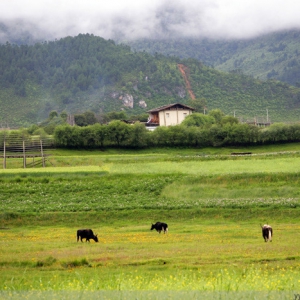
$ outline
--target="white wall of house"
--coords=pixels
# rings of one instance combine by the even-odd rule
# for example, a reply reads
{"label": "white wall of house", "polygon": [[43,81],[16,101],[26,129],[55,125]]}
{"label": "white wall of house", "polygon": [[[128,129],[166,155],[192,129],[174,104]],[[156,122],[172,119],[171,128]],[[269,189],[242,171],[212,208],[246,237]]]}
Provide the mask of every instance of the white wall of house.
{"label": "white wall of house", "polygon": [[168,110],[160,111],[159,114],[159,122],[160,126],[168,126],[177,125],[181,123],[185,118],[187,116],[193,113],[191,112],[193,111],[186,109],[182,109],[180,110]]}

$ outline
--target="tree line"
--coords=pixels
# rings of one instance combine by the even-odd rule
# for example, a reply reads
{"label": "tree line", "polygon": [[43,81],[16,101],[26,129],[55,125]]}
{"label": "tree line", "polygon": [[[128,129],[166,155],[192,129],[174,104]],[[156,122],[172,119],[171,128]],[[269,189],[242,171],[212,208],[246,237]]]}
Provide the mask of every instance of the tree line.
{"label": "tree line", "polygon": [[138,122],[132,125],[119,120],[112,121],[108,124],[96,124],[83,127],[64,125],[57,126],[54,132],[54,140],[57,147],[72,149],[103,149],[112,147],[137,149],[153,147],[211,147],[242,146],[261,145],[281,143],[300,142],[300,123],[290,124],[277,123],[267,127],[258,127],[254,125],[244,124],[238,122],[232,117],[225,117],[219,122],[212,120],[211,116],[207,116],[207,120],[201,124],[191,124],[184,122],[179,125],[167,127],[164,126],[158,127],[153,131],[146,129],[145,124]]}
{"label": "tree line", "polygon": [[[267,127],[260,127],[245,123],[240,123],[238,119],[231,116],[226,116],[221,110],[212,110],[206,115],[199,113],[194,113],[190,115],[179,125],[167,127],[162,125],[151,131],[147,129],[144,122],[137,121],[133,124],[129,124],[120,119],[114,119],[104,124],[98,122],[91,125],[83,126],[74,126],[64,123],[58,123],[53,129],[53,134],[49,135],[41,127],[35,126],[15,131],[0,131],[0,145],[6,139],[9,145],[15,143],[15,135],[28,141],[39,136],[43,139],[52,137],[53,141],[52,145],[59,148],[74,149],[103,149],[112,147],[138,149],[154,147],[196,147],[200,148],[209,147],[220,147],[235,146],[239,147],[259,145],[300,142],[300,123],[289,124],[279,123],[275,123]],[[64,118],[66,115],[57,116],[52,111],[51,118]],[[116,117],[123,117],[121,114]]]}

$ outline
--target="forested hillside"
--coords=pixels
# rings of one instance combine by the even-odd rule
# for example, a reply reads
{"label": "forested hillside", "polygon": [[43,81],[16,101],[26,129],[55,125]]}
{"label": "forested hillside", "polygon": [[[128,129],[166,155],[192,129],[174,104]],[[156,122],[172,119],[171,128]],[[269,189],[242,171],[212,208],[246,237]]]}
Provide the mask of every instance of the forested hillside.
{"label": "forested hillside", "polygon": [[155,106],[170,101],[175,102],[185,97],[184,82],[181,75],[177,69],[176,59],[167,58],[161,55],[155,57],[146,53],[133,53],[127,45],[117,45],[112,41],[86,34],[75,37],[68,37],[55,41],[35,44],[34,46],[22,45],[21,46],[6,44],[0,46],[0,83],[1,119],[6,121],[29,120],[36,122],[46,117],[51,110],[66,111],[70,113],[82,112],[90,109],[95,112],[119,110],[123,108],[131,111],[133,109],[137,112],[144,111],[145,106],[142,101],[151,99],[149,106]]}
{"label": "forested hillside", "polygon": [[[42,121],[54,110],[70,114],[81,113],[89,110],[97,114],[107,112],[124,110],[128,115],[141,113],[158,106],[175,102],[190,103],[192,95],[204,102],[207,110],[219,108],[228,114],[251,119],[260,115],[266,116],[266,109],[271,121],[294,121],[299,119],[300,89],[275,81],[260,81],[237,72],[229,73],[220,72],[204,65],[195,59],[181,59],[174,56],[152,55],[146,52],[133,52],[130,47],[123,44],[117,46],[114,41],[87,34],[81,34],[75,37],[67,37],[59,40],[40,43],[33,45],[14,45],[7,43],[0,46],[0,125],[6,123],[10,126],[24,126]],[[178,68],[179,64],[183,66],[184,74]]]}
{"label": "forested hillside", "polygon": [[237,70],[247,75],[262,79],[276,79],[290,84],[300,86],[300,31],[292,30],[294,31],[278,32],[251,39],[239,40],[224,40],[202,39],[187,39],[187,38],[172,40],[138,40],[127,42],[131,47],[138,51],[146,51],[150,53],[160,53],[166,55],[174,55],[183,58],[195,58],[200,61],[219,70],[227,72]]}

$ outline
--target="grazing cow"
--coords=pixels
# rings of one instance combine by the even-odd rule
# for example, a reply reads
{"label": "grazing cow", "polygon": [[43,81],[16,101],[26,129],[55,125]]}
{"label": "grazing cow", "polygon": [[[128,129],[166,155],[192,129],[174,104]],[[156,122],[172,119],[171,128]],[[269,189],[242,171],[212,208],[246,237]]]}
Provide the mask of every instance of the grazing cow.
{"label": "grazing cow", "polygon": [[98,238],[96,234],[95,236],[93,232],[91,229],[81,229],[77,230],[77,243],[80,237],[80,239],[82,243],[82,239],[86,238],[86,242],[89,241],[90,243],[90,239],[92,239],[96,242],[98,242]]}
{"label": "grazing cow", "polygon": [[270,241],[271,243],[272,239],[273,231],[271,226],[266,224],[262,226],[261,225],[262,231],[262,235],[265,241],[265,242]]}
{"label": "grazing cow", "polygon": [[157,232],[161,233],[161,231],[165,231],[163,232],[166,233],[168,232],[168,225],[165,223],[160,222],[156,222],[154,225],[153,223],[150,230],[156,229]]}

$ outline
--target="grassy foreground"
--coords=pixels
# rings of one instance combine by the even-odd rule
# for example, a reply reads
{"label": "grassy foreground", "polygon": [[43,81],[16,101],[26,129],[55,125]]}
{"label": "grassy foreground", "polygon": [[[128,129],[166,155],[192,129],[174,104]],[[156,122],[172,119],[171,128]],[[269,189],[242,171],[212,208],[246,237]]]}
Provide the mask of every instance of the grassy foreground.
{"label": "grassy foreground", "polygon": [[[42,169],[7,169],[0,172],[1,203],[0,226],[0,296],[4,299],[23,297],[35,298],[60,296],[74,298],[72,291],[88,292],[87,297],[103,299],[172,299],[186,297],[193,299],[216,297],[242,299],[246,294],[248,299],[293,299],[300,291],[299,184],[298,155],[285,153],[273,156],[227,158],[216,156],[208,158],[173,155],[166,160],[144,155],[124,158],[114,154],[105,157],[97,156],[98,165],[87,163],[90,158],[78,157],[76,167],[59,166]],[[99,243],[76,243],[76,229],[84,227],[92,228],[99,236]],[[261,236],[260,224],[269,222],[274,228],[274,238],[272,243],[265,243]],[[169,224],[169,234],[165,235],[150,231],[151,222],[164,221]],[[75,164],[73,160],[58,156],[52,158],[54,162],[62,159],[64,166],[68,160],[70,165]]]}
{"label": "grassy foreground", "polygon": [[275,224],[276,237],[272,243],[264,243],[257,223],[245,223],[226,222],[217,220],[199,223],[194,220],[181,227],[179,222],[169,222],[170,230],[168,236],[149,231],[150,224],[135,225],[130,223],[125,226],[93,226],[99,235],[99,243],[77,243],[74,228],[57,226],[13,228],[9,232],[1,233],[1,240],[6,240],[8,235],[14,242],[8,247],[2,247],[1,264],[2,271],[1,290],[19,290],[66,290],[96,290],[100,289],[109,290],[209,290],[241,291],[254,290],[299,290],[299,224]]}

